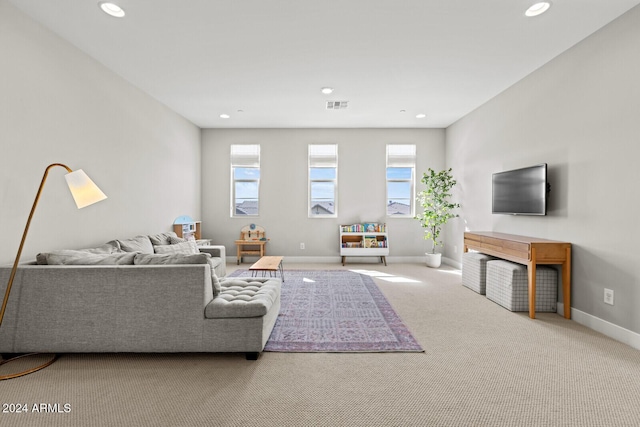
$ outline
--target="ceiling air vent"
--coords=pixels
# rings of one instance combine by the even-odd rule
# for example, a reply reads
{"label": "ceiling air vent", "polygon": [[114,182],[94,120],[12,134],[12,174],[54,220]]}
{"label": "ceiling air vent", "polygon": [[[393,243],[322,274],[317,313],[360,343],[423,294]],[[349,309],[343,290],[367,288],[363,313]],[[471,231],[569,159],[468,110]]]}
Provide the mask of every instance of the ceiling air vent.
{"label": "ceiling air vent", "polygon": [[348,107],[348,101],[327,101],[326,105],[326,109],[344,109]]}

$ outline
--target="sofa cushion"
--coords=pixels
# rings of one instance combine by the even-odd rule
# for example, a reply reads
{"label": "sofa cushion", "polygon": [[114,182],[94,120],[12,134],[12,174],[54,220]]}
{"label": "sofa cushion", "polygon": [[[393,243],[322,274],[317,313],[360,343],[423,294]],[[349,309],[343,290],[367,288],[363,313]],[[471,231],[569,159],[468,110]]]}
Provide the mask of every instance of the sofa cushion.
{"label": "sofa cushion", "polygon": [[50,253],[46,255],[48,265],[133,265],[136,253],[131,252],[127,253],[99,254],[89,253],[81,251],[67,250],[62,250],[55,253]]}
{"label": "sofa cushion", "polygon": [[152,244],[153,245],[167,245],[171,244],[170,239],[173,238],[177,238],[177,234],[172,231],[170,232],[161,233],[153,235],[149,235],[148,237]]}
{"label": "sofa cushion", "polygon": [[[73,251],[95,254],[109,254],[122,252],[119,248],[108,243],[101,246],[94,248],[90,248],[75,250]],[[40,253],[36,255],[36,264],[41,265],[47,265],[47,257],[48,253]],[[66,252],[71,250],[57,250],[49,253],[57,253]]]}
{"label": "sofa cushion", "polygon": [[188,264],[209,264],[211,271],[213,296],[215,296],[219,294],[221,290],[220,282],[215,272],[215,268],[216,264],[209,254],[205,253],[191,254],[187,255],[183,254],[145,254],[137,253],[134,259],[134,264],[139,265],[155,265]]}
{"label": "sofa cushion", "polygon": [[197,244],[193,241],[186,241],[184,242],[175,244],[167,245],[157,245],[153,247],[154,253],[165,254],[182,254],[187,255],[200,253],[197,247]]}
{"label": "sofa cushion", "polygon": [[120,247],[123,251],[128,252],[154,253],[154,249],[148,236],[137,236],[131,239],[121,240],[117,240]]}
{"label": "sofa cushion", "polygon": [[281,282],[280,278],[228,278],[221,281],[221,293],[211,301],[205,308],[205,318],[233,318],[258,317],[266,315],[277,300],[280,294]]}

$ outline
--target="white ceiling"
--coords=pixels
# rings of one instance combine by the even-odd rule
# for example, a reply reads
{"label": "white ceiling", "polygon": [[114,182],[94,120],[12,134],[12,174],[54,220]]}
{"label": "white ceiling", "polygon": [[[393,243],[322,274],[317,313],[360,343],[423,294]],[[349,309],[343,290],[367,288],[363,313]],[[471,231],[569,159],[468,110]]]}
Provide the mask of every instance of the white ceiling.
{"label": "white ceiling", "polygon": [[[640,0],[553,0],[548,12],[536,18],[526,18],[523,13],[535,0],[188,0],[112,0],[126,10],[126,18],[114,19],[101,11],[96,0],[9,0],[11,3],[136,86],[202,128],[304,127],[309,128],[375,127],[441,128],[446,127],[639,3]],[[324,105],[329,101],[350,101],[346,110],[327,110]],[[332,95],[324,95],[319,91],[324,85],[336,88]],[[418,113],[428,114],[426,119],[416,119]],[[232,116],[221,120],[222,112]]]}

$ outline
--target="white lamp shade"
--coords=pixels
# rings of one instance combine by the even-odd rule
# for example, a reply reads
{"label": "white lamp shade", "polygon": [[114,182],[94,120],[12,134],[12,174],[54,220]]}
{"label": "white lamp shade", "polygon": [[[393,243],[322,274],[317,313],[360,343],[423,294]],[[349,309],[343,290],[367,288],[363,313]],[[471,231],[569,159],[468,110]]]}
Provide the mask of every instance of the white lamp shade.
{"label": "white lamp shade", "polygon": [[108,198],[86,174],[81,168],[65,175],[65,178],[78,209],[80,209],[105,199]]}

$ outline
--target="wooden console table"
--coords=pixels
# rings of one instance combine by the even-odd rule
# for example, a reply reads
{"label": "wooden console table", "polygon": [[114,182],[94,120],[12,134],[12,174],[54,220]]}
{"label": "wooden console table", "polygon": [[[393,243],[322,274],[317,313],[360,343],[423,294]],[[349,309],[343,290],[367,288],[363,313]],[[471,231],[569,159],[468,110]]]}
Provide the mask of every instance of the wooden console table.
{"label": "wooden console table", "polygon": [[464,232],[464,253],[471,249],[489,255],[522,264],[527,265],[528,276],[529,317],[535,319],[536,264],[562,264],[562,284],[564,311],[564,318],[571,319],[571,243],[493,232]]}

